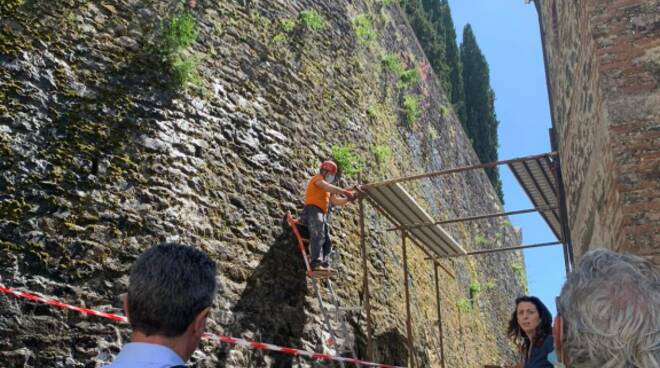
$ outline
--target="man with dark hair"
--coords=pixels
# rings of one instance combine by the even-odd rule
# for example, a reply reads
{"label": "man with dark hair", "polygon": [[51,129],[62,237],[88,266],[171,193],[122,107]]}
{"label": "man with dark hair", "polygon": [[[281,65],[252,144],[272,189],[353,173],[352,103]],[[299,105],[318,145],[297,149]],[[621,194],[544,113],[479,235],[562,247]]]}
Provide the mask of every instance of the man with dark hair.
{"label": "man with dark hair", "polygon": [[164,368],[183,367],[197,347],[205,330],[206,320],[215,295],[216,287],[216,267],[214,262],[203,252],[190,246],[167,243],[155,246],[145,251],[132,266],[129,282],[128,294],[124,300],[124,306],[133,331],[130,343],[126,344],[113,362],[106,368]]}

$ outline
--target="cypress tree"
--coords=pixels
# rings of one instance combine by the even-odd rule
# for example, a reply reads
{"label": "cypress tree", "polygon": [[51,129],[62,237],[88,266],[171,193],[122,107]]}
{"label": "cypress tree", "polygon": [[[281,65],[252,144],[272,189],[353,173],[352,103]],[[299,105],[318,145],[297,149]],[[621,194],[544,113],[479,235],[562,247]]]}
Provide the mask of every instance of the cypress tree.
{"label": "cypress tree", "polygon": [[[463,39],[460,49],[461,60],[463,68],[462,73],[464,86],[466,119],[464,127],[468,136],[471,140],[476,153],[482,163],[496,161],[498,144],[497,129],[499,123],[496,116],[494,105],[495,95],[490,85],[489,76],[489,67],[478,45],[471,27],[468,23],[463,30]],[[502,185],[497,168],[489,168],[486,172],[501,201],[503,202]]]}
{"label": "cypress tree", "polygon": [[[404,0],[401,4],[416,35],[432,67],[448,97],[481,162],[496,161],[498,144],[497,127],[499,123],[496,116],[494,106],[495,95],[490,85],[488,65],[476,41],[470,25],[466,25],[463,34],[463,41],[459,49],[456,42],[456,33],[449,6],[448,0]],[[497,167],[485,170],[499,197],[503,201],[502,185]]]}
{"label": "cypress tree", "polygon": [[442,16],[442,20],[444,27],[446,63],[449,70],[449,81],[451,86],[450,95],[450,100],[461,123],[464,123],[466,118],[465,113],[465,103],[464,88],[462,74],[462,67],[460,61],[459,51],[456,41],[456,33],[454,24],[452,18],[448,0],[441,0]]}
{"label": "cypress tree", "polygon": [[456,40],[456,33],[449,6],[448,0],[406,0],[401,2],[413,29],[436,75],[440,80],[442,86],[454,108],[457,115],[463,125],[465,121],[464,91],[458,47]]}
{"label": "cypress tree", "polygon": [[430,24],[434,37],[434,44],[429,46],[433,49],[439,51],[434,55],[429,55],[423,44],[422,46],[435,73],[440,80],[443,89],[447,94],[447,96],[451,96],[452,85],[450,79],[450,70],[447,64],[446,36],[442,10],[439,0],[422,0],[421,5],[426,18]]}
{"label": "cypress tree", "polygon": [[445,58],[444,39],[440,37],[432,20],[423,5],[429,0],[408,0],[402,4],[407,15],[407,17],[433,69],[441,79],[446,73],[442,70],[447,68],[444,63]]}

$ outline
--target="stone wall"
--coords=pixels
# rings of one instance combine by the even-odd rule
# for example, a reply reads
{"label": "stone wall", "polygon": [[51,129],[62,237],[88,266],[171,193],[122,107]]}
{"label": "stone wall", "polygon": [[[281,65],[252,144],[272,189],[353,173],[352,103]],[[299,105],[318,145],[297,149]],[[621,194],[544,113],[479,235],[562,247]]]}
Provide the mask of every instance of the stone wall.
{"label": "stone wall", "polygon": [[541,17],[545,52],[550,84],[554,123],[556,128],[565,186],[567,191],[569,216],[572,240],[578,257],[590,248],[601,246],[651,257],[659,264],[658,244],[660,236],[660,92],[657,87],[660,82],[660,4],[656,1],[626,0],[590,1],[570,1],[536,1]]}
{"label": "stone wall", "polygon": [[[28,289],[98,310],[122,313],[118,295],[126,291],[128,271],[136,256],[148,246],[167,239],[189,243],[206,251],[218,262],[220,285],[209,331],[317,351],[324,350],[324,334],[318,306],[289,229],[282,221],[286,211],[299,212],[305,184],[322,160],[329,157],[332,144],[353,144],[356,154],[365,161],[362,183],[477,162],[477,158],[435,77],[399,7],[379,1],[198,1],[194,11],[200,34],[193,46],[200,57],[201,86],[186,92],[171,89],[170,74],[159,53],[161,24],[181,7],[180,2],[56,0],[37,4],[18,0],[1,3],[0,32],[0,282],[9,286]],[[513,351],[504,336],[513,298],[524,292],[521,253],[498,253],[491,255],[441,261],[457,278],[440,273],[446,367],[471,367],[512,362]],[[130,329],[104,321],[0,296],[0,365],[15,367],[95,367],[111,360],[129,336]],[[392,225],[367,205],[368,243],[376,361],[405,365],[407,360],[402,255],[399,235],[386,230]],[[416,182],[405,187],[438,219],[500,211],[501,206],[484,172],[476,172]],[[410,246],[413,327],[419,366],[440,367],[433,269],[420,250]],[[348,206],[333,215],[333,237],[338,249],[336,289],[343,305],[358,306],[363,295],[357,207]],[[204,342],[192,360],[196,367],[309,367],[308,360]],[[467,250],[518,244],[521,239],[506,220],[496,219],[446,227]],[[418,85],[400,89],[393,74],[380,66],[383,53],[395,52],[410,66],[419,65],[423,79]],[[316,31],[300,25],[278,39],[281,19],[295,19],[305,9],[314,9],[325,19],[326,27]],[[360,355],[365,356],[365,312],[349,314],[350,336]],[[401,106],[404,93],[420,96],[421,117],[409,127]],[[369,14],[374,33],[372,42],[356,39],[353,19],[360,14]],[[376,160],[373,145],[389,146],[393,155]],[[469,285],[481,284],[481,291],[470,306]],[[357,179],[344,177],[341,185],[355,185]]]}

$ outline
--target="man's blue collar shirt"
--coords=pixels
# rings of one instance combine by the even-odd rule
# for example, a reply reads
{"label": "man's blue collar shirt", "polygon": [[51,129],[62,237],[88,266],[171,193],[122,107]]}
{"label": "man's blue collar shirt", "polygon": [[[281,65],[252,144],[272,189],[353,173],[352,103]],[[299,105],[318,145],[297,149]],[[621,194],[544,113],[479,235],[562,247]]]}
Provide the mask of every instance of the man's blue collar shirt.
{"label": "man's blue collar shirt", "polygon": [[104,368],[167,368],[185,365],[185,362],[171,349],[162,345],[146,343],[128,343],[122,349],[113,362]]}

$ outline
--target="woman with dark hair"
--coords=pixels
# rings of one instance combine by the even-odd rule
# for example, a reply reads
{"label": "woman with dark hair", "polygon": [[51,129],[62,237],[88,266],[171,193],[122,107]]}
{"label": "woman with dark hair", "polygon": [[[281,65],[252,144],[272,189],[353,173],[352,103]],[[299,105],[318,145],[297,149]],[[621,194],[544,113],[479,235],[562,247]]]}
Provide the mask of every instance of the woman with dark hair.
{"label": "woman with dark hair", "polygon": [[520,368],[552,368],[553,364],[548,360],[548,356],[553,350],[553,343],[551,323],[552,323],[552,316],[548,309],[537,297],[529,296],[523,296],[516,299],[516,307],[510,320],[507,335],[519,348],[519,360],[515,367]]}

